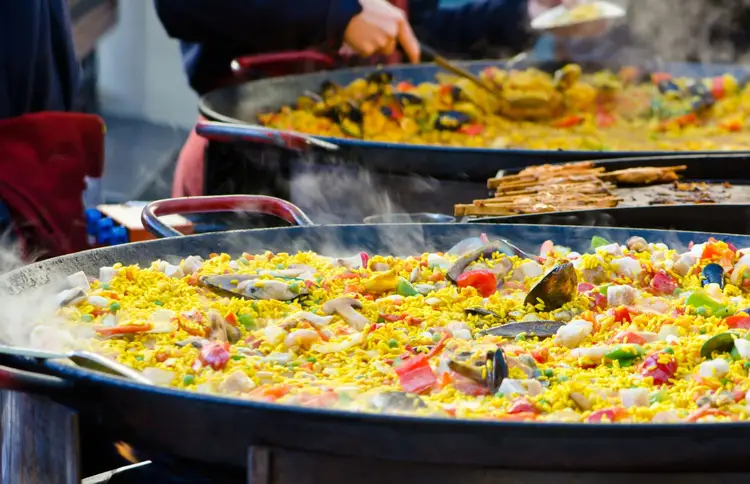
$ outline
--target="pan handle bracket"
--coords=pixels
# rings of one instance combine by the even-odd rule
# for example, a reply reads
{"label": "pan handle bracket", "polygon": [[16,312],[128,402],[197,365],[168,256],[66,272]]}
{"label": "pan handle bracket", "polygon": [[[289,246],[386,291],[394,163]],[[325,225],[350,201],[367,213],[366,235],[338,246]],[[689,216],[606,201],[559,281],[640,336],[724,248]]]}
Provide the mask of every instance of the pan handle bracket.
{"label": "pan handle bracket", "polygon": [[305,213],[298,207],[290,202],[274,197],[258,195],[224,195],[220,196],[189,197],[169,199],[152,202],[145,207],[141,216],[141,220],[145,229],[156,237],[163,238],[184,235],[160,220],[159,217],[167,215],[224,212],[228,211],[257,213],[276,216],[285,220],[293,225],[304,226],[310,226],[314,224]]}

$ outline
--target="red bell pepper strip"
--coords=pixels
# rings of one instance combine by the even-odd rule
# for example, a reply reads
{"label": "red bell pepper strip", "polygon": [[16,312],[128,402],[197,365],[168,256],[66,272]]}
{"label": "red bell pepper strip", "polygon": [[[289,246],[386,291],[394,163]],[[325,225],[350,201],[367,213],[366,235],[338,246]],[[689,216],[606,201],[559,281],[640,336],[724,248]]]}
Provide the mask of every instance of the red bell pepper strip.
{"label": "red bell pepper strip", "polygon": [[712,83],[711,92],[716,100],[722,99],[725,95],[725,80],[723,76],[718,76],[712,79]]}
{"label": "red bell pepper strip", "polygon": [[475,122],[474,124],[463,126],[459,131],[464,134],[472,136],[476,136],[481,134],[484,130],[484,126]]}
{"label": "red bell pepper strip", "polygon": [[495,293],[497,289],[497,280],[495,275],[493,272],[486,270],[476,270],[465,272],[459,276],[456,282],[458,287],[462,288],[469,287],[473,287],[484,297],[488,297]]}
{"label": "red bell pepper strip", "polygon": [[737,118],[732,120],[724,121],[719,123],[719,127],[727,131],[732,132],[738,132],[742,130],[744,126],[743,122]]}
{"label": "red bell pepper strip", "polygon": [[434,347],[430,351],[426,356],[428,359],[433,357],[439,354],[444,348],[448,339],[449,339],[453,336],[446,332]]}
{"label": "red bell pepper strip", "polygon": [[531,354],[534,359],[539,363],[544,363],[548,360],[549,354],[549,349],[545,347],[545,348],[536,349],[532,350]]}
{"label": "red bell pepper strip", "polygon": [[102,336],[110,336],[141,333],[149,331],[154,327],[150,324],[143,325],[125,325],[109,327],[107,326],[103,326],[95,327],[94,329],[96,333]]}
{"label": "red bell pepper strip", "polygon": [[596,288],[595,287],[594,285],[589,283],[579,283],[577,287],[578,292],[581,293],[586,293]]}
{"label": "red bell pepper strip", "polygon": [[412,357],[406,360],[399,366],[394,369],[399,378],[402,389],[407,392],[420,394],[428,390],[434,386],[437,382],[437,378],[430,365],[426,356],[421,354]]}
{"label": "red bell pepper strip", "polygon": [[591,297],[590,309],[603,309],[607,307],[607,297],[600,293],[596,291],[593,291],[589,294]]}
{"label": "red bell pepper strip", "polygon": [[642,345],[648,341],[646,339],[635,333],[631,332],[620,332],[616,336],[609,341],[613,344],[620,343],[627,343],[631,344]]}
{"label": "red bell pepper strip", "polygon": [[629,310],[625,307],[620,307],[613,310],[613,314],[615,322],[628,322],[628,323],[632,322],[632,317]]}
{"label": "red bell pepper strip", "polygon": [[673,355],[665,352],[657,352],[648,356],[644,361],[641,367],[640,374],[645,377],[652,377],[653,381],[655,385],[665,385],[670,383],[670,379],[673,379],[677,369],[677,363]]}
{"label": "red bell pepper strip", "polygon": [[621,407],[611,407],[613,408],[602,409],[594,412],[586,418],[586,423],[601,423],[602,421],[615,422],[621,419],[627,415],[627,411]]}
{"label": "red bell pepper strip", "polygon": [[200,351],[199,357],[201,362],[217,371],[223,369],[226,365],[230,358],[229,347],[229,342],[222,342],[214,341],[204,345]]}
{"label": "red bell pepper strip", "polygon": [[750,329],[750,316],[744,313],[739,313],[725,319],[725,323],[732,329]]}
{"label": "red bell pepper strip", "polygon": [[582,123],[584,118],[579,115],[571,115],[557,120],[553,122],[553,126],[560,128],[564,128],[573,127],[578,125]]}
{"label": "red bell pepper strip", "polygon": [[659,294],[670,295],[674,293],[678,286],[677,281],[663,270],[659,270],[654,276],[651,282],[651,287]]}
{"label": "red bell pepper strip", "polygon": [[238,324],[237,318],[235,314],[231,312],[225,316],[225,320],[231,325],[236,327]]}
{"label": "red bell pepper strip", "polygon": [[275,401],[289,393],[290,389],[288,385],[274,385],[272,386],[266,386],[260,387],[250,392],[249,395],[251,398],[256,399],[263,400],[271,402]]}
{"label": "red bell pepper strip", "polygon": [[537,411],[533,404],[532,404],[526,399],[521,397],[516,399],[512,402],[511,407],[507,411],[508,414],[537,413]]}

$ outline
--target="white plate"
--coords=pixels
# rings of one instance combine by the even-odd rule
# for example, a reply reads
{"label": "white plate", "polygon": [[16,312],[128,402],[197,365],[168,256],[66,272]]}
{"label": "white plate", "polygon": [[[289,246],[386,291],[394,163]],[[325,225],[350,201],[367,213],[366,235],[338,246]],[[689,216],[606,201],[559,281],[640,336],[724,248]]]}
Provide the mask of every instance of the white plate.
{"label": "white plate", "polygon": [[586,23],[602,20],[608,20],[620,18],[626,16],[626,11],[621,7],[612,3],[604,1],[594,1],[589,4],[595,5],[599,12],[599,16],[594,19],[568,21],[564,23],[558,23],[562,17],[569,13],[571,9],[569,9],[564,6],[559,6],[551,9],[531,21],[531,28],[538,30],[544,30],[555,29],[572,25],[576,25]]}

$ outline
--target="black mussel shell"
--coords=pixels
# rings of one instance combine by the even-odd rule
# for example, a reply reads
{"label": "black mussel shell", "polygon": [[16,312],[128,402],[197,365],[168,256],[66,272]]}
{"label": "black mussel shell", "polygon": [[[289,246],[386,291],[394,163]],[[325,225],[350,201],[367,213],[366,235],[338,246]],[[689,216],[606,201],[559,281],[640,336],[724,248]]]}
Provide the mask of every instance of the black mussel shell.
{"label": "black mussel shell", "polygon": [[325,80],[321,85],[321,95],[324,99],[328,99],[336,94],[341,90],[341,86],[329,80]]}
{"label": "black mussel shell", "polygon": [[472,121],[470,116],[468,114],[458,111],[440,111],[435,121],[435,128],[439,130],[450,131],[456,131],[468,124]]}
{"label": "black mussel shell", "polygon": [[489,351],[487,354],[486,368],[487,374],[487,378],[486,385],[493,394],[497,392],[503,380],[508,377],[509,371],[508,365],[502,348],[498,348],[497,350]]}
{"label": "black mussel shell", "polygon": [[305,91],[302,96],[298,97],[298,107],[301,109],[313,109],[317,105],[323,104],[324,99],[319,95],[311,91]]}
{"label": "black mussel shell", "polygon": [[687,87],[687,91],[690,95],[703,97],[704,96],[711,95],[710,91],[706,85],[703,82],[697,81],[692,83]]}
{"label": "black mussel shell", "polygon": [[729,332],[719,333],[706,341],[702,346],[700,350],[700,356],[703,358],[711,358],[714,353],[729,353],[734,347],[734,342],[740,335],[731,331]]}
{"label": "black mussel shell", "polygon": [[395,118],[394,111],[391,106],[383,106],[381,107],[380,108],[380,112],[385,116],[389,118]]}
{"label": "black mussel shell", "polygon": [[403,107],[415,105],[420,105],[424,104],[424,100],[422,97],[412,93],[402,92],[397,92],[392,95],[395,100]]}
{"label": "black mussel shell", "polygon": [[718,264],[714,263],[710,263],[705,266],[702,271],[701,276],[701,282],[702,286],[713,283],[718,284],[723,290],[724,286],[724,271],[722,267]]}
{"label": "black mussel shell", "polygon": [[357,138],[362,138],[364,135],[364,116],[361,110],[354,102],[350,100],[337,106],[337,121],[343,132],[350,136]]}
{"label": "black mussel shell", "polygon": [[258,276],[250,274],[220,274],[218,275],[203,276],[200,281],[203,285],[217,293],[233,297],[239,297],[244,299],[248,299],[247,293],[237,288],[238,283],[248,280],[252,280],[257,279]]}
{"label": "black mussel shell", "polygon": [[469,265],[483,257],[487,259],[492,257],[492,254],[499,251],[500,247],[500,243],[496,242],[492,242],[461,256],[448,268],[446,276],[449,280],[455,284],[459,277]]}
{"label": "black mussel shell", "polygon": [[455,85],[444,86],[444,87],[449,95],[452,102],[457,102],[462,99],[464,95],[462,90],[459,86]]}
{"label": "black mussel shell", "polygon": [[381,85],[385,85],[390,84],[393,80],[393,74],[388,71],[382,70],[377,71],[373,72],[366,77],[367,81],[374,84]]}
{"label": "black mussel shell", "polygon": [[529,321],[527,322],[514,322],[503,325],[497,326],[480,331],[478,335],[490,335],[511,338],[524,334],[530,336],[537,336],[540,340],[554,336],[559,328],[565,325],[565,323],[556,321]]}
{"label": "black mussel shell", "polygon": [[525,300],[525,304],[537,305],[540,299],[544,304],[546,310],[550,311],[558,309],[568,302],[573,300],[577,293],[577,287],[578,281],[574,266],[570,262],[566,262],[557,266],[544,276],[530,291]]}
{"label": "black mussel shell", "polygon": [[657,87],[661,94],[676,93],[680,93],[681,91],[678,85],[670,79],[659,80]]}
{"label": "black mussel shell", "polygon": [[696,97],[691,100],[691,109],[694,111],[701,111],[709,108],[715,104],[715,100],[712,95],[708,94],[710,95],[700,97]]}
{"label": "black mussel shell", "polygon": [[486,316],[490,316],[496,318],[502,318],[499,314],[487,309],[478,307],[476,308],[466,308],[464,312],[471,315]]}

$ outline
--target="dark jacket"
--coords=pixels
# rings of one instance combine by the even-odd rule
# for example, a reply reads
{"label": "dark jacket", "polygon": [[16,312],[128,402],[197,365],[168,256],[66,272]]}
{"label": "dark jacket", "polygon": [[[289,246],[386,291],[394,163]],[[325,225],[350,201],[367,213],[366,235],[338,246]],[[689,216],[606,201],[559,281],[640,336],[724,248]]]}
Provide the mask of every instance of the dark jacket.
{"label": "dark jacket", "polygon": [[[192,87],[201,94],[214,88],[220,80],[230,76],[230,61],[239,56],[271,52],[317,48],[335,53],[341,45],[345,29],[351,19],[362,10],[357,0],[155,0],[158,14],[169,36],[182,41],[182,50],[185,67]],[[449,52],[470,52],[488,45],[502,45],[518,50],[525,43],[525,0],[481,0],[453,8],[438,8],[438,0],[411,0],[409,8],[410,19],[419,39],[439,50]]]}
{"label": "dark jacket", "polygon": [[66,0],[9,0],[0,3],[0,119],[18,116],[27,113],[42,111],[66,111],[72,108],[77,88],[79,69],[73,48]]}

